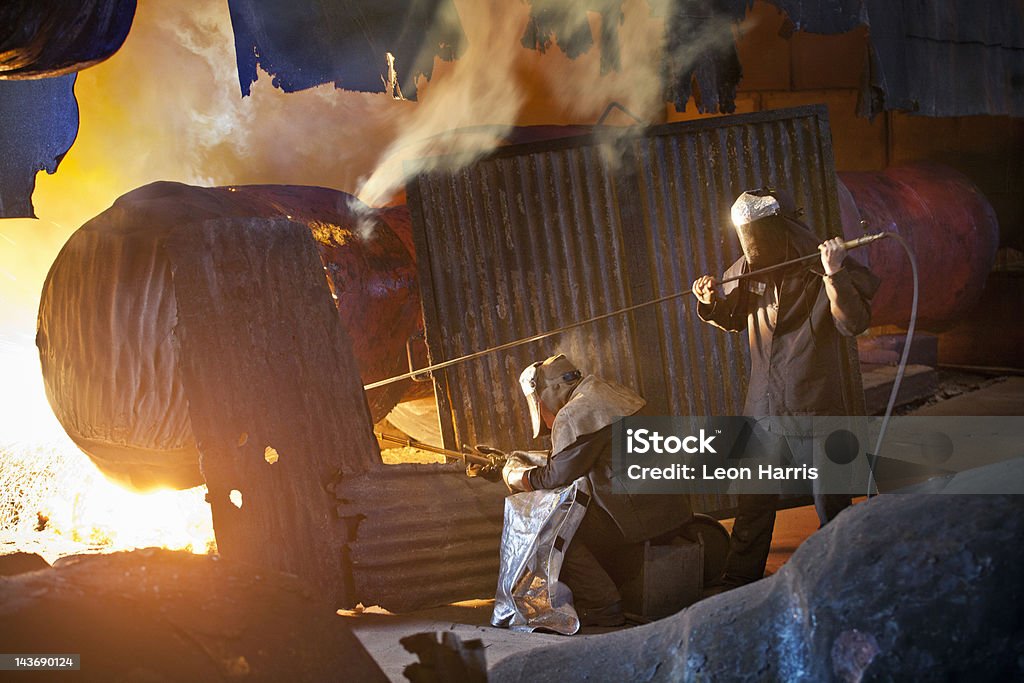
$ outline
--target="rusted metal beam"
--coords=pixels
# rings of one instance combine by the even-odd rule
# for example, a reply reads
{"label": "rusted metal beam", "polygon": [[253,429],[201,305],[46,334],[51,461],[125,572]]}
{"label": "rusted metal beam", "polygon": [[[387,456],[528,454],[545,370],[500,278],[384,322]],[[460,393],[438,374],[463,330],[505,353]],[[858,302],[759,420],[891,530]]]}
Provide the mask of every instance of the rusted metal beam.
{"label": "rusted metal beam", "polygon": [[353,602],[343,550],[350,538],[349,524],[335,513],[336,500],[327,487],[332,481],[382,467],[358,370],[348,337],[334,308],[315,243],[306,225],[288,220],[226,219],[208,221],[173,234],[167,245],[177,305],[177,323],[173,332],[179,351],[179,369],[187,397],[189,416],[200,454],[200,466],[208,486],[218,547],[222,556],[300,575],[337,606]]}

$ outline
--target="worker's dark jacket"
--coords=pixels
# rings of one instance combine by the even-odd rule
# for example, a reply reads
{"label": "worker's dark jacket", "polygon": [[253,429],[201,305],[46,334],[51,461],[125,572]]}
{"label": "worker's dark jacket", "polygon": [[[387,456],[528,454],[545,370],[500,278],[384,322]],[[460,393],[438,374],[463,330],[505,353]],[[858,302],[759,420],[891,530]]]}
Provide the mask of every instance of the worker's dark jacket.
{"label": "worker's dark jacket", "polygon": [[[870,302],[879,284],[878,278],[852,258],[846,257],[843,269],[826,278],[819,260],[809,266],[801,264],[759,281],[749,279],[737,281],[727,295],[711,304],[698,304],[698,313],[701,319],[729,331],[748,330],[751,360],[751,373],[743,414],[753,417],[802,415],[855,415],[856,409],[844,397],[841,376],[845,339],[865,331],[870,321]],[[800,246],[798,253],[809,253],[816,248],[817,239],[809,231],[795,240]],[[726,279],[747,270],[746,259],[739,259],[725,274]]]}
{"label": "worker's dark jacket", "polygon": [[613,425],[609,425],[593,433],[581,436],[574,442],[551,456],[548,465],[530,470],[528,476],[533,489],[550,489],[569,484],[585,474],[590,482],[594,500],[615,522],[628,542],[633,543],[651,539],[676,529],[690,520],[692,516],[688,498],[682,495],[631,495],[613,492],[612,447],[612,435]]}

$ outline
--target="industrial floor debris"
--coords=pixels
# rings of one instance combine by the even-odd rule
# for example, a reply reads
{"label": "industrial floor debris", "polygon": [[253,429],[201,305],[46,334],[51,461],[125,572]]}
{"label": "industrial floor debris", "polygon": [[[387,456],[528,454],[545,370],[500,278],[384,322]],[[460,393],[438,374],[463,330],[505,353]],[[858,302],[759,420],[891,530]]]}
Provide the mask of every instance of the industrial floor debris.
{"label": "industrial floor debris", "polygon": [[[593,637],[621,629],[588,628],[578,635],[570,637],[539,633],[529,634],[493,628],[489,624],[493,601],[481,599],[402,614],[392,614],[378,608],[343,611],[338,618],[349,627],[388,678],[395,681],[404,681],[403,669],[416,661],[416,657],[404,649],[399,641],[406,636],[418,633],[453,633],[465,641],[476,639],[483,641],[489,670],[504,661],[512,665],[519,656],[534,650],[584,642]],[[910,402],[899,412],[912,415],[1015,415],[1024,403],[1024,377],[991,377],[939,370],[937,391],[926,400]],[[817,529],[817,518],[811,506],[779,511],[767,572],[775,574]],[[71,544],[61,552],[50,546],[51,556],[44,556],[50,563],[63,554],[89,555],[102,554],[96,549],[83,549],[79,544]],[[396,449],[392,454],[400,459],[418,454],[403,452],[410,449]],[[43,549],[32,546],[16,548],[30,551]],[[732,520],[725,520],[726,527]]]}
{"label": "industrial floor debris", "polygon": [[[362,611],[345,611],[339,613],[387,675],[393,681],[404,681],[403,668],[416,661],[416,657],[405,650],[399,642],[404,637],[415,633],[452,631],[463,640],[480,639],[484,643],[488,668],[505,659],[543,647],[587,638],[618,629],[588,628],[572,637],[538,633],[526,634],[491,627],[489,623],[493,600],[476,600],[405,614],[393,614],[374,608]],[[1016,415],[1024,403],[1024,377],[988,378],[941,372],[935,397],[911,408],[905,414],[924,415]],[[772,574],[785,564],[800,545],[817,530],[818,520],[812,506],[779,511],[766,572]],[[724,520],[725,525],[731,528],[732,520]]]}
{"label": "industrial floor debris", "polygon": [[[615,629],[593,627],[584,629],[580,634],[570,637],[539,633],[521,633],[491,627],[489,621],[493,604],[493,600],[474,600],[397,616],[374,608],[361,612],[344,610],[340,613],[367,650],[393,681],[407,681],[402,672],[404,667],[416,661],[416,656],[406,651],[399,642],[403,637],[417,633],[452,631],[463,640],[480,639],[484,642],[488,667],[507,657],[519,655],[537,648],[606,633]],[[818,521],[812,506],[779,511],[767,571],[773,573],[786,562],[800,544],[817,529]],[[731,526],[731,519],[725,525]]]}

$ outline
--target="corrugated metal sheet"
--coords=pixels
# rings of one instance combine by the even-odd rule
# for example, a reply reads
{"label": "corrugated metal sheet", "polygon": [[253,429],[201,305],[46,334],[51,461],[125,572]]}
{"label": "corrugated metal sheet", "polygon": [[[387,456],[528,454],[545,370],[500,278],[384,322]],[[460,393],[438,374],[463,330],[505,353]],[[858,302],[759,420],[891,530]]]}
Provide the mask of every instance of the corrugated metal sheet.
{"label": "corrugated metal sheet", "polygon": [[352,574],[345,577],[349,595],[366,604],[378,604],[394,611],[406,611],[470,598],[491,597],[495,592],[498,570],[498,552],[503,520],[503,501],[507,492],[503,484],[465,476],[462,465],[395,465],[355,477],[343,479],[334,490],[339,499],[338,516],[351,521],[352,539],[345,548],[346,565]]}
{"label": "corrugated metal sheet", "polygon": [[[408,189],[417,246],[428,347],[432,363],[446,360],[690,287],[692,280],[703,273],[719,273],[740,254],[727,217],[733,198],[742,190],[767,184],[790,188],[820,234],[839,230],[838,205],[826,108],[807,107],[663,126],[612,140],[597,135],[504,148],[489,158],[455,172],[436,171],[420,176]],[[654,414],[727,415],[740,413],[749,368],[745,337],[715,330],[697,318],[692,297],[688,296],[465,363],[434,374],[445,446],[485,443],[511,449],[530,446],[528,412],[518,388],[517,375],[529,363],[560,350],[588,371],[633,387],[646,397]],[[854,404],[862,405],[859,372],[852,343],[842,383]],[[710,499],[697,502],[703,510],[730,507],[726,500]]]}

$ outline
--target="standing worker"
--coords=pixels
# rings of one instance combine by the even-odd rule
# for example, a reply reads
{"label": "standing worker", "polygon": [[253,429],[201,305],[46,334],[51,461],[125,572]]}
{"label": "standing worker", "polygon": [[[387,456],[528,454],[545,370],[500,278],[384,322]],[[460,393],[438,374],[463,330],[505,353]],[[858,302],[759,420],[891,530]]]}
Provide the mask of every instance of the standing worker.
{"label": "standing worker", "polygon": [[[767,188],[742,193],[732,206],[732,217],[744,256],[727,270],[723,279],[776,265],[819,250],[821,261],[806,261],[721,286],[709,274],[695,280],[691,289],[698,301],[698,315],[704,321],[733,333],[747,329],[751,361],[751,373],[743,414],[756,420],[795,416],[844,416],[856,411],[844,398],[840,382],[845,339],[862,333],[870,323],[870,302],[879,285],[877,276],[848,256],[839,237],[819,244],[816,235],[798,219],[801,214],[788,194]],[[726,586],[741,585],[762,578],[770,548],[778,498],[776,494],[741,495],[725,575]],[[780,461],[788,453],[800,458],[820,448],[804,429],[787,429],[785,420],[770,420],[765,442],[768,457]],[[814,481],[814,505],[822,526],[852,503],[849,494],[822,491],[822,480]]]}

